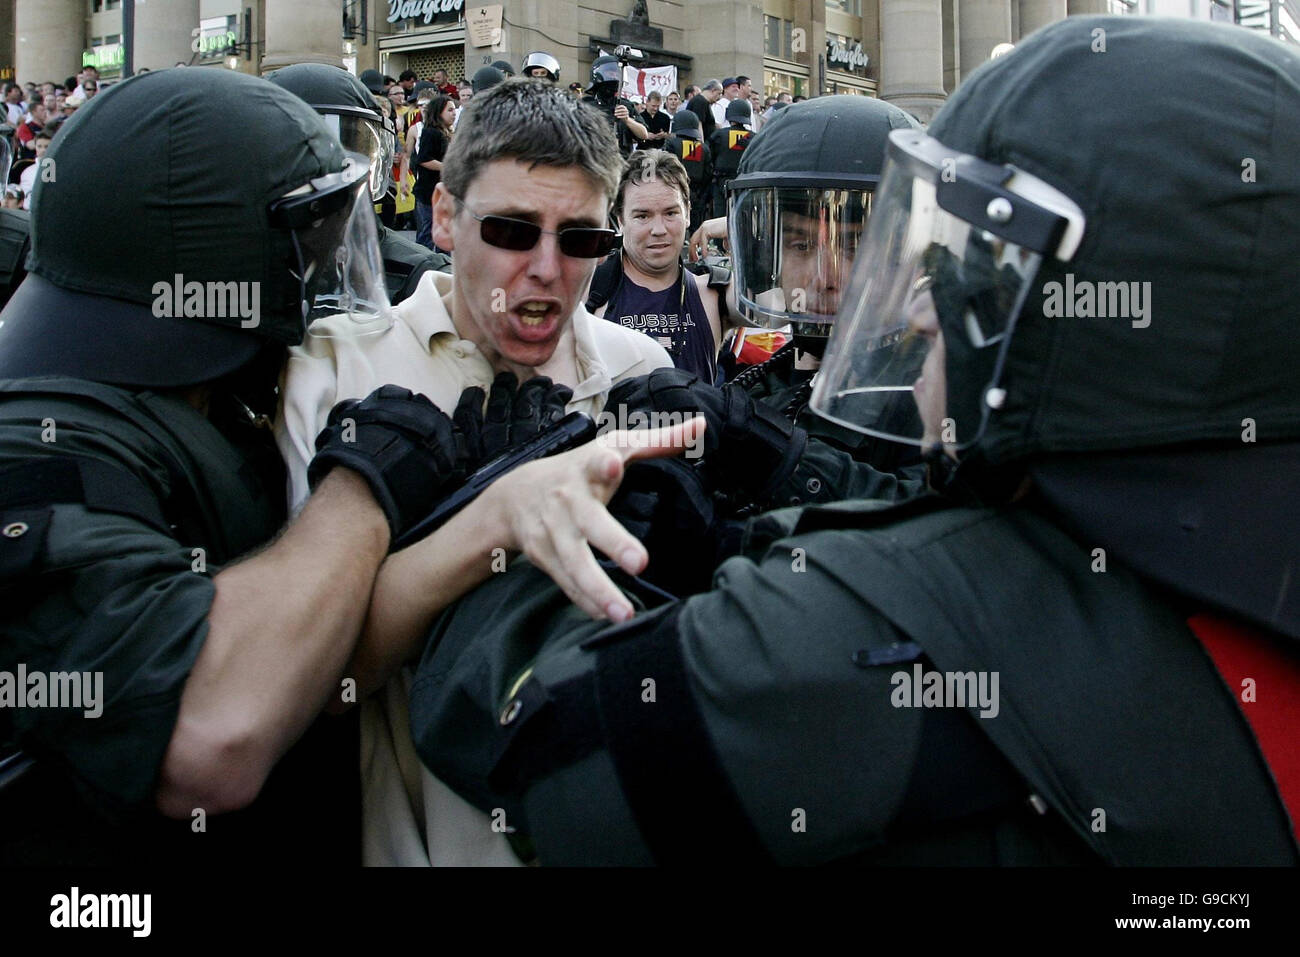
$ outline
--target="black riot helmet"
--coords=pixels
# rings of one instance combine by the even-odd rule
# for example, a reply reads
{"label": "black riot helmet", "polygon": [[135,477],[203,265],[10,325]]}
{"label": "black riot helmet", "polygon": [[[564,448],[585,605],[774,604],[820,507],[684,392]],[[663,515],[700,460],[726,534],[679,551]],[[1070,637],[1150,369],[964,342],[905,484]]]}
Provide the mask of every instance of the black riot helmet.
{"label": "black riot helmet", "polygon": [[359,74],[359,80],[368,91],[375,95],[383,95],[384,91],[384,82],[382,74],[378,70],[372,69],[368,69]]}
{"label": "black riot helmet", "polygon": [[752,109],[749,100],[742,97],[738,97],[728,103],[725,109],[725,120],[729,123],[748,123],[752,117]]}
{"label": "black riot helmet", "polygon": [[[1293,585],[1300,444],[1300,339],[1295,330],[1300,284],[1294,265],[1300,242],[1300,53],[1268,37],[1227,25],[1158,18],[1073,17],[1046,27],[973,73],[944,105],[926,134],[895,133],[854,285],[861,294],[840,313],[812,399],[814,409],[860,431],[922,446],[946,472],[945,489],[1005,501],[1031,475],[1033,492],[1085,541],[1104,546],[1114,559],[1206,605],[1225,607],[1263,625],[1300,638],[1300,598]],[[1133,114],[1159,118],[1119,134],[1097,103],[1122,101]],[[920,411],[920,429],[900,433],[896,406],[907,401]]]}
{"label": "black riot helmet", "polygon": [[[888,136],[893,130],[918,128],[919,124],[903,110],[874,98],[838,94],[797,103],[773,117],[748,143],[729,190],[728,224],[738,304],[747,322],[773,328],[791,325],[798,340],[808,348],[821,351],[846,288],[882,168]],[[749,102],[737,98],[727,108],[740,104],[748,112]]]}
{"label": "black riot helmet", "polygon": [[396,131],[388,127],[385,118],[367,89],[359,79],[343,69],[322,64],[304,63],[283,68],[266,75],[267,80],[297,95],[324,117],[346,151],[367,156],[370,162],[370,190],[372,198],[377,202],[386,194],[396,148]]}
{"label": "black riot helmet", "polygon": [[554,83],[558,83],[560,76],[560,65],[556,58],[543,51],[535,51],[528,54],[524,59],[522,66],[522,75],[531,77],[536,76],[542,79],[542,74],[533,71],[541,71],[547,79]]}
{"label": "black riot helmet", "polygon": [[515,72],[512,65],[508,61],[502,60],[492,62],[491,66],[501,72],[504,78],[508,78],[514,76]]}
{"label": "black riot helmet", "polygon": [[[358,202],[368,203],[366,158],[347,154],[319,115],[303,102],[262,79],[226,70],[166,70],[145,73],[111,87],[80,108],[49,149],[48,158],[68,172],[55,183],[37,185],[31,217],[32,241],[28,276],[0,315],[0,377],[64,375],[118,385],[164,389],[217,380],[253,359],[267,341],[294,345],[303,339],[307,309],[317,296]],[[95,209],[113,228],[112,242],[85,244],[70,239],[84,232],[87,209]]]}
{"label": "black riot helmet", "polygon": [[671,122],[671,134],[697,139],[701,139],[701,125],[698,116],[692,111],[682,106],[673,116]]}
{"label": "black riot helmet", "polygon": [[483,93],[504,81],[505,77],[500,70],[492,66],[484,66],[477,70],[471,79],[471,87],[475,95]]}
{"label": "black riot helmet", "polygon": [[616,96],[621,84],[622,72],[620,62],[615,56],[605,55],[596,58],[593,62],[591,72],[591,82],[586,93],[607,100],[612,99]]}

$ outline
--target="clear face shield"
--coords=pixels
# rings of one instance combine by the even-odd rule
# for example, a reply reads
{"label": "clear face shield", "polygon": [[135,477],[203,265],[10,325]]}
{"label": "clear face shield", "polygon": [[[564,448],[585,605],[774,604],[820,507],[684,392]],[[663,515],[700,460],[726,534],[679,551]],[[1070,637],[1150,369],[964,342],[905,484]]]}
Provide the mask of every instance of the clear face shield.
{"label": "clear face shield", "polygon": [[951,151],[919,130],[898,130],[891,134],[887,161],[862,253],[844,299],[811,400],[814,412],[867,435],[927,448],[939,445],[955,455],[981,438],[991,410],[1000,407],[1006,395],[998,388],[1008,345],[1044,255],[1065,261],[1074,256],[1085,226],[1082,212],[1067,196],[1030,174]]}
{"label": "clear face shield", "polygon": [[297,282],[307,334],[321,338],[353,337],[383,332],[393,324],[392,308],[388,300],[372,201],[366,188],[369,182],[365,156],[351,155],[344,171],[315,180],[271,205],[272,224],[288,229],[292,251],[289,273]]}
{"label": "clear face shield", "polygon": [[742,315],[753,324],[778,329],[790,324],[799,337],[829,337],[865,231],[872,200],[871,189],[767,186],[760,184],[732,189],[729,203],[728,224],[737,299]]}
{"label": "clear face shield", "polygon": [[390,129],[386,120],[380,113],[357,109],[355,113],[342,113],[338,112],[322,113],[322,118],[339,140],[345,151],[366,156],[369,164],[369,191],[373,202],[379,202],[387,192],[397,145],[395,127]]}

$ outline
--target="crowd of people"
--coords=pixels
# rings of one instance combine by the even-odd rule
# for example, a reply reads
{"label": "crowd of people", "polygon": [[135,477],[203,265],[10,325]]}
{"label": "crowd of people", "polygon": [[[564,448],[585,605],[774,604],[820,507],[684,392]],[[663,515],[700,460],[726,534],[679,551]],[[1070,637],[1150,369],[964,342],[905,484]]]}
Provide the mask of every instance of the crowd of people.
{"label": "crowd of people", "polygon": [[40,163],[52,139],[64,122],[79,108],[97,95],[101,86],[98,69],[87,65],[74,76],[70,76],[62,82],[25,83],[5,82],[2,89],[6,115],[0,125],[0,169],[5,185],[4,208],[30,210],[31,198]]}
{"label": "crowd of people", "polygon": [[[675,153],[693,172],[693,180],[703,178],[710,186],[699,192],[693,206],[694,225],[725,213],[724,191],[748,139],[784,107],[806,98],[783,91],[764,98],[744,75],[687,86],[683,92],[633,94],[625,99],[616,92],[623,84],[614,57],[602,57],[594,64],[591,84],[569,83],[568,95],[599,105],[603,97],[616,126],[624,156],[637,149],[663,149]],[[392,184],[380,209],[385,227],[416,232],[416,242],[435,250],[430,233],[431,197],[442,171],[442,162],[463,110],[476,92],[480,93],[516,73],[510,62],[498,61],[479,70],[472,79],[453,80],[443,68],[423,80],[409,68],[395,78],[370,69],[361,74],[397,138]],[[554,56],[538,50],[525,56],[519,72],[524,76],[560,83],[560,66]],[[694,113],[701,122],[696,134],[685,124],[673,125],[682,109]],[[744,130],[746,135],[728,135],[733,130]]]}
{"label": "crowd of people", "polygon": [[[88,172],[40,188],[28,274],[0,315],[0,578],[7,602],[0,674],[100,675],[102,720],[65,708],[0,708],[1,805],[10,821],[0,860],[12,862],[261,862],[402,864],[1300,864],[1296,556],[1300,429],[1293,257],[1300,240],[1300,54],[1235,26],[1131,17],[1070,18],[1046,27],[963,83],[929,125],[874,97],[825,96],[755,112],[747,77],[710,81],[639,109],[619,94],[619,61],[598,57],[580,103],[545,53],[455,83],[299,64],[260,78],[218,70],[161,71],[126,81],[88,105],[87,136],[54,138],[48,155],[73,171],[113,168],[114,190]],[[726,361],[723,336],[750,328],[788,340],[748,366]],[[120,228],[113,250],[62,242],[91,205]],[[393,170],[413,197],[418,245],[385,224]],[[140,118],[167,96],[189,141]],[[1097,105],[1117,103],[1161,121],[1134,129]],[[712,239],[727,241],[731,267],[697,262]],[[726,181],[697,174],[711,144]]]}

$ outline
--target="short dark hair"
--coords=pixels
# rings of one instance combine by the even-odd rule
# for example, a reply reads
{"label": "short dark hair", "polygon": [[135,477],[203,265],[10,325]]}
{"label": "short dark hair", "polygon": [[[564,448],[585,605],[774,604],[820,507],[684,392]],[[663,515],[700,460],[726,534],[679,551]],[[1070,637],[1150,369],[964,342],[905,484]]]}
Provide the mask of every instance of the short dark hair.
{"label": "short dark hair", "polygon": [[627,185],[631,182],[644,183],[658,181],[675,189],[681,197],[685,209],[690,209],[690,184],[689,177],[681,161],[675,156],[665,151],[657,149],[642,150],[638,149],[630,155],[624,165],[615,196],[613,216],[621,222],[624,199]]}
{"label": "short dark hair", "polygon": [[417,74],[412,70],[408,69],[403,71],[399,74],[399,82],[410,80],[413,81],[417,79]]}
{"label": "short dark hair", "polygon": [[683,96],[683,98],[689,99],[700,92],[700,87],[694,84],[686,86]]}
{"label": "short dark hair", "polygon": [[620,155],[612,127],[600,111],[574,98],[548,81],[522,77],[509,79],[471,98],[445,157],[442,182],[453,196],[463,197],[478,174],[488,164],[501,159],[513,159],[532,166],[577,167],[601,188],[607,199],[612,199],[618,186]]}
{"label": "short dark hair", "polygon": [[736,77],[736,81],[738,85],[743,85],[750,82],[750,77],[741,75]]}

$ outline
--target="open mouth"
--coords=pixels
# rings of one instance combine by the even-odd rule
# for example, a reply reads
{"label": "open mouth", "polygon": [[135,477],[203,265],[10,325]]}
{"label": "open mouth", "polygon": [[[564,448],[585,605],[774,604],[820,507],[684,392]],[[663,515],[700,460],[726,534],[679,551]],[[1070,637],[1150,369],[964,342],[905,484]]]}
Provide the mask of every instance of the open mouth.
{"label": "open mouth", "polygon": [[507,314],[514,334],[521,340],[532,342],[543,341],[552,337],[558,327],[560,319],[560,309],[558,303],[551,301],[527,300],[520,303]]}

